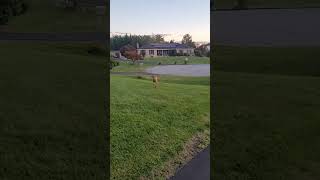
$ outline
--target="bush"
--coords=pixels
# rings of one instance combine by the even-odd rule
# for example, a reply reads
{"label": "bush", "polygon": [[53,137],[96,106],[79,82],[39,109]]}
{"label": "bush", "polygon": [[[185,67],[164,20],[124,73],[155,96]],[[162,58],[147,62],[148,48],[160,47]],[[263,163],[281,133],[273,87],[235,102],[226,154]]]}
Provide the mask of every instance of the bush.
{"label": "bush", "polygon": [[119,62],[112,60],[110,60],[110,69],[112,69],[114,67],[119,66]]}
{"label": "bush", "polygon": [[236,4],[233,9],[239,9],[237,10],[244,9],[248,9],[247,0],[236,0]]}
{"label": "bush", "polygon": [[77,8],[78,6],[78,1],[76,0],[56,0],[56,6],[60,8],[71,10],[73,10]]}
{"label": "bush", "polygon": [[106,53],[106,49],[101,46],[97,45],[93,45],[89,46],[87,51],[89,54],[98,55],[105,55]]}
{"label": "bush", "polygon": [[25,0],[1,0],[0,3],[0,25],[3,25],[8,23],[10,16],[17,16],[22,14],[26,12],[28,8],[28,6]]}
{"label": "bush", "polygon": [[8,23],[9,17],[9,9],[4,7],[0,7],[0,25],[4,25]]}

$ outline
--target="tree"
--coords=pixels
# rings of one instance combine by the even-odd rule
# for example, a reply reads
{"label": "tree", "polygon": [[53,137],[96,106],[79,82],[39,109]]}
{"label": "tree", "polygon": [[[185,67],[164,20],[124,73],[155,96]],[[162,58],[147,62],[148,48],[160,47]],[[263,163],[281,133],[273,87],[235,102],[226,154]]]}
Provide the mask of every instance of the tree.
{"label": "tree", "polygon": [[175,43],[175,41],[174,40],[170,40],[170,43]]}
{"label": "tree", "polygon": [[142,59],[142,56],[140,55],[135,51],[126,51],[124,54],[125,57],[130,60],[134,63],[135,63],[135,61]]}
{"label": "tree", "polygon": [[154,36],[155,43],[156,42],[158,43],[165,42],[163,35],[159,34],[155,35]]}
{"label": "tree", "polygon": [[192,40],[192,36],[188,34],[186,34],[183,36],[182,43],[183,44],[184,44],[194,48],[196,47],[195,44]]}
{"label": "tree", "polygon": [[207,49],[208,44],[203,44],[205,45],[202,45],[197,48],[196,47],[194,51],[196,56],[204,57],[202,56],[210,57],[210,50]]}
{"label": "tree", "polygon": [[[136,47],[137,43],[139,43],[140,47],[147,44],[157,42],[156,38],[155,36],[145,35],[116,35],[110,38],[110,45],[112,50],[118,50],[122,47],[129,44],[134,47]],[[160,36],[159,38],[158,36],[158,40],[161,40]]]}
{"label": "tree", "polygon": [[126,52],[129,52],[134,51],[135,53],[136,49],[136,48],[129,44],[127,45],[126,45],[120,48],[120,52],[122,56],[123,55],[124,56]]}

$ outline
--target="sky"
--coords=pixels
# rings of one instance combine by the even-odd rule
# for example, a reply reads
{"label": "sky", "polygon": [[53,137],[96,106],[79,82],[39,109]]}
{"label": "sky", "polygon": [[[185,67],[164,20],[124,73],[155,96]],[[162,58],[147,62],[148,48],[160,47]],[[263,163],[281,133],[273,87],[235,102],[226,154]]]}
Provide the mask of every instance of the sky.
{"label": "sky", "polygon": [[193,41],[199,42],[203,41],[210,42],[210,0],[110,0],[110,30],[112,34],[116,32],[140,35],[165,34],[171,34],[165,37],[166,40],[174,39],[176,41],[181,41],[183,35],[189,33],[192,37]]}

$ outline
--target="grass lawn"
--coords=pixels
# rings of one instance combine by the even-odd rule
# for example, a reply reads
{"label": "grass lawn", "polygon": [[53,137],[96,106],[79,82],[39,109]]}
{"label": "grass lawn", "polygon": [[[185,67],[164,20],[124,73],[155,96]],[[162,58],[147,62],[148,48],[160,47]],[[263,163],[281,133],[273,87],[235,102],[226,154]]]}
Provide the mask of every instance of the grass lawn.
{"label": "grass lawn", "polygon": [[[160,63],[163,65],[169,65],[167,64],[174,65],[176,61],[177,66],[178,65],[184,64],[185,58],[187,57],[181,57],[161,57],[147,58],[143,61],[143,65],[138,64],[140,63],[132,64],[132,61],[120,62],[120,66],[118,66],[112,69],[112,72],[142,72],[147,68],[149,67],[158,65]],[[210,58],[206,57],[199,57],[191,56],[186,58],[188,58],[188,64],[210,64]]]}
{"label": "grass lawn", "polygon": [[[320,6],[320,2],[317,0],[302,0],[304,1],[298,0],[273,0],[269,1],[265,0],[248,0],[246,1],[250,9],[250,7],[256,8],[254,7],[265,8],[286,8],[305,7],[318,7]],[[217,0],[213,3],[215,3],[215,7],[218,9],[230,9],[234,7],[236,0]]]}
{"label": "grass lawn", "polygon": [[[100,28],[102,29],[97,29],[97,21],[96,12],[89,12],[71,11],[60,9],[55,7],[55,1],[45,0],[29,0],[29,5],[30,7],[26,13],[20,16],[12,17],[9,21],[8,27],[8,31],[21,32],[86,32],[90,32],[99,31],[103,32],[106,31],[106,27]],[[104,17],[103,21],[106,22],[106,17]]]}
{"label": "grass lawn", "polygon": [[207,137],[201,142],[203,147],[209,144],[209,139],[208,133],[209,129],[209,101],[209,77],[204,78],[178,77],[165,76],[161,77],[160,87],[155,89],[150,78],[146,77],[139,79],[135,77],[130,77],[111,75],[111,171],[112,179],[138,179],[142,177],[149,179],[153,177],[157,179],[164,179],[164,175],[158,172],[164,172],[171,168],[166,166],[167,162],[175,158],[182,150],[185,143],[197,133],[207,131]]}
{"label": "grass lawn", "polygon": [[217,47],[214,62],[215,73],[213,87],[215,99],[213,113],[214,159],[212,168],[214,179],[259,179],[263,180],[276,179],[290,179],[294,180],[305,179],[319,179],[320,160],[318,153],[320,149],[319,141],[320,137],[319,129],[320,87],[320,72],[315,69],[319,66],[320,48],[251,48],[229,47]]}
{"label": "grass lawn", "polygon": [[105,135],[105,116],[104,101],[106,86],[104,77],[106,60],[105,56],[91,55],[84,50],[91,45],[85,44],[78,44],[18,43],[1,42],[0,47],[0,94],[0,179],[18,180],[23,179],[102,179],[107,178],[107,170],[106,166],[107,158]]}

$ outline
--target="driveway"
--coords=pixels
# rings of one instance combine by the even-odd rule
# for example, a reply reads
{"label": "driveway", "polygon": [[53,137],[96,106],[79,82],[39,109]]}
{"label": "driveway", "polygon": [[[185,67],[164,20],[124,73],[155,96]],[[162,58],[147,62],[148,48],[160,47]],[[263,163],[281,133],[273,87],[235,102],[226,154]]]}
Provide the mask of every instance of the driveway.
{"label": "driveway", "polygon": [[210,147],[208,147],[202,151],[198,154],[188,163],[173,176],[170,180],[209,180],[210,178]]}
{"label": "driveway", "polygon": [[193,65],[163,65],[157,66],[150,68],[146,69],[146,72],[152,74],[172,75],[183,76],[193,76],[197,77],[206,76],[210,76],[210,64],[197,64]]}
{"label": "driveway", "polygon": [[213,38],[215,44],[226,45],[258,46],[320,46],[320,8],[307,8],[305,9],[268,9],[225,11],[211,11],[211,16],[213,27]]}

